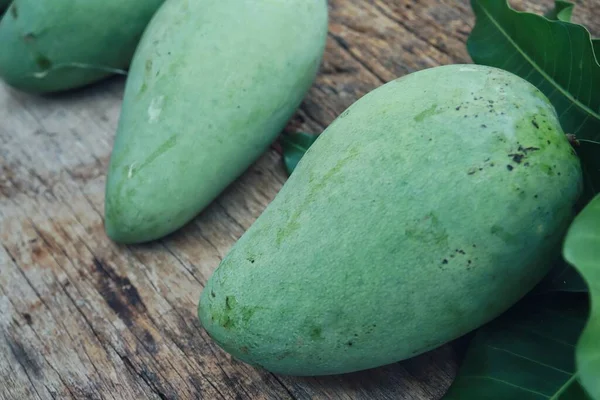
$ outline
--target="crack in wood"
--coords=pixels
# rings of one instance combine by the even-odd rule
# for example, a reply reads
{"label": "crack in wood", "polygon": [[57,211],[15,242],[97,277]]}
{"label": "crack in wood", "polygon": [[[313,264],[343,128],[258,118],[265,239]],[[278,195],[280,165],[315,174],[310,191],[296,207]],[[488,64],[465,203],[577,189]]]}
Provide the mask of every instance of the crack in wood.
{"label": "crack in wood", "polygon": [[341,37],[329,32],[329,36],[333,38],[334,40],[344,52],[361,65],[363,68],[380,81],[380,83],[384,83],[387,81],[379,75],[373,70],[362,60],[358,57],[351,51],[350,46],[346,41],[346,40]]}
{"label": "crack in wood", "polygon": [[441,47],[435,42],[427,38],[422,36],[418,31],[414,29],[409,25],[403,22],[398,18],[391,14],[377,3],[373,3],[373,7],[380,12],[381,15],[385,17],[389,20],[397,24],[404,29],[412,34],[421,41],[436,49],[441,53],[453,59],[453,56],[449,53],[447,49]]}

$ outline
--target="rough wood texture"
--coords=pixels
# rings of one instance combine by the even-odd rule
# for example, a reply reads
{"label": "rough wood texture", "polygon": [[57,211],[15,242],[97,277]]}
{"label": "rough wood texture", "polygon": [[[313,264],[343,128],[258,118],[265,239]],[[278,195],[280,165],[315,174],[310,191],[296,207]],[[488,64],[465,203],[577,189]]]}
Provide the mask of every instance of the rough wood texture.
{"label": "rough wood texture", "polygon": [[[36,97],[0,85],[0,399],[374,399],[440,399],[456,372],[458,352],[451,344],[411,360],[368,371],[341,376],[310,378],[279,377],[237,362],[220,350],[199,327],[195,308],[203,284],[237,238],[248,228],[279,190],[286,177],[275,145],[210,207],[179,233],[144,246],[116,246],[103,233],[103,195],[106,169],[119,112],[124,80],[118,77],[84,89],[56,96]],[[356,99],[382,83],[413,71],[436,65],[470,61],[464,43],[474,22],[468,0],[330,0],[330,31],[326,55],[320,76],[288,128],[319,132]],[[600,21],[590,11],[600,5],[600,0],[580,3],[575,18],[586,23],[594,33],[600,32]],[[550,0],[537,5],[536,11],[549,6]]]}

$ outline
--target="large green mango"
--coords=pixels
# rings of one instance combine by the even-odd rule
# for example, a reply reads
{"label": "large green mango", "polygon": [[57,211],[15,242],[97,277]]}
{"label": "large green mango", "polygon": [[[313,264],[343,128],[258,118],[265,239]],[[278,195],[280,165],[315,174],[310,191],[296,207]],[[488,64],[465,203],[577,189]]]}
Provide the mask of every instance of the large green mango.
{"label": "large green mango", "polygon": [[14,0],[0,21],[0,77],[8,84],[25,91],[41,93],[61,91],[78,87],[97,81],[111,74],[116,70],[127,68],[133,55],[139,39],[152,16],[164,0]]}
{"label": "large green mango", "polygon": [[121,116],[110,162],[106,192],[105,220],[106,232],[115,241],[128,243],[149,241],[163,236],[181,227],[198,213],[263,153],[285,126],[301,102],[316,76],[323,54],[327,32],[327,0],[168,0],[151,21],[134,57],[127,82]]}
{"label": "large green mango", "polygon": [[581,165],[561,129],[552,105],[535,87],[515,75],[488,67],[469,65],[451,65],[424,70],[388,83],[364,96],[336,119],[310,148],[276,198],[227,255],[204,289],[199,305],[200,322],[219,345],[239,359],[278,373],[298,375],[336,374],[379,366],[418,355],[471,331],[503,312],[531,289],[546,274],[558,252],[582,185]]}

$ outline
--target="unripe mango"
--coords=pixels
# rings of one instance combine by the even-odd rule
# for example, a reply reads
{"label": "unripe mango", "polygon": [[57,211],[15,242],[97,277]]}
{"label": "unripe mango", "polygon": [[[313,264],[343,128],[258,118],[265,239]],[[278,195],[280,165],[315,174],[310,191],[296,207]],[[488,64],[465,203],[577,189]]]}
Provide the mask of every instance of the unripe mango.
{"label": "unripe mango", "polygon": [[380,366],[418,355],[454,339],[493,319],[523,297],[548,271],[560,249],[560,244],[583,186],[580,164],[559,124],[554,108],[541,92],[521,78],[498,69],[472,65],[450,65],[423,70],[385,84],[360,99],[336,119],[313,144],[272,203],[228,253],[203,290],[198,310],[202,325],[221,347],[241,360],[281,374],[304,375],[338,374]]}
{"label": "unripe mango", "polygon": [[282,130],[301,102],[314,80],[323,55],[327,31],[327,0],[168,0],[155,15],[144,35],[134,58],[126,86],[122,110],[110,163],[106,192],[105,221],[107,234],[115,241],[129,243],[153,240],[172,232],[193,218],[259,157]]}
{"label": "unripe mango", "polygon": [[79,87],[99,80],[128,67],[140,37],[152,16],[164,0],[86,0],[82,1],[64,0],[14,0],[0,21],[0,77],[8,84],[25,91],[40,93],[55,92]]}

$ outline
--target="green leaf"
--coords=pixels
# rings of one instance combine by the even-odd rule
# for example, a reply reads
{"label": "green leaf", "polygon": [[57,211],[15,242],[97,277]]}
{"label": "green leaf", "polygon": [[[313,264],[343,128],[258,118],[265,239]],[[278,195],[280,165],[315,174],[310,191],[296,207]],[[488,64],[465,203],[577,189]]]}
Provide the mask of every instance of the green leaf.
{"label": "green leaf", "polygon": [[556,0],[555,3],[555,8],[546,13],[545,17],[551,20],[562,20],[560,21],[570,22],[571,17],[574,6],[574,4],[568,1]]}
{"label": "green leaf", "polygon": [[581,377],[581,382],[594,399],[600,399],[600,195],[597,195],[575,219],[568,231],[563,250],[565,259],[576,268],[588,284],[590,292],[591,313],[586,327],[577,344],[576,355],[577,367]]}
{"label": "green leaf", "polygon": [[587,311],[587,296],[580,294],[563,294],[526,298],[500,317],[478,330],[470,344],[457,377],[444,398],[446,400],[503,400],[508,399],[529,400],[560,399],[565,400],[592,399],[581,387],[575,363],[574,348],[586,321]]}
{"label": "green leaf", "polygon": [[[524,78],[540,89],[551,101],[557,110],[561,124],[566,133],[575,134],[579,139],[600,140],[600,66],[595,57],[590,34],[583,26],[559,20],[550,20],[542,16],[514,10],[508,4],[506,0],[471,0],[471,4],[476,16],[476,24],[467,42],[467,47],[472,59],[479,64],[494,66],[511,72]],[[558,18],[566,16],[568,7],[559,8]]]}
{"label": "green leaf", "polygon": [[600,143],[586,140],[578,140],[579,144],[575,148],[579,157],[580,157],[583,171],[585,186],[585,192],[581,201],[588,201],[597,194],[600,193]]}
{"label": "green leaf", "polygon": [[285,133],[281,138],[283,153],[283,160],[288,174],[291,174],[305,153],[318,137],[317,135],[313,135],[301,132],[294,133]]}
{"label": "green leaf", "polygon": [[[551,20],[558,20],[566,22],[571,22],[572,12],[573,12],[574,4],[568,1],[560,0],[555,0],[555,8],[546,13],[545,17]],[[593,38],[592,41],[593,48],[597,61],[599,60],[600,52],[600,39]]]}

